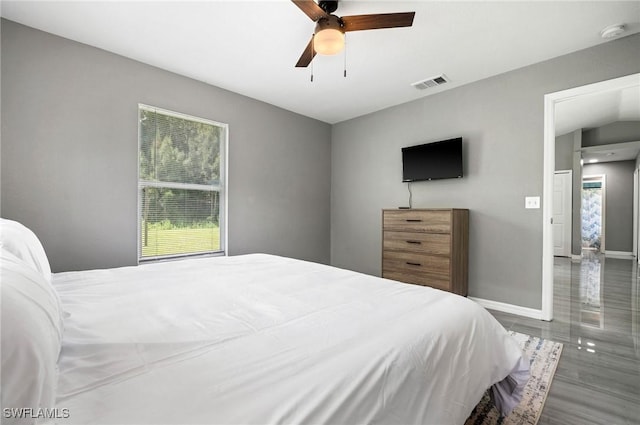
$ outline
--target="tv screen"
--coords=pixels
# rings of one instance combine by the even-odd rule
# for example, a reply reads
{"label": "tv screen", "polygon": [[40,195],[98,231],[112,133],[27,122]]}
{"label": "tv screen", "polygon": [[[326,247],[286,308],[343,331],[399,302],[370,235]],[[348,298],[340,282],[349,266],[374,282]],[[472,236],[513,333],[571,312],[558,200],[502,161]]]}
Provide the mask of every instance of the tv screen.
{"label": "tv screen", "polygon": [[461,178],[463,174],[462,147],[462,138],[456,138],[436,142],[402,148],[403,174],[403,182],[419,181],[452,178]]}

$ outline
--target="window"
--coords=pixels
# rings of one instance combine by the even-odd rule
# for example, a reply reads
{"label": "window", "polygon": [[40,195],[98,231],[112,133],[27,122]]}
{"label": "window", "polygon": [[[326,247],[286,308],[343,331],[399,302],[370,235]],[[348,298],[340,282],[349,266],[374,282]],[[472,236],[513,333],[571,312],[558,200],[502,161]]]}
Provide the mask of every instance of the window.
{"label": "window", "polygon": [[139,104],[139,189],[138,194],[139,216],[138,256],[140,260],[208,253],[225,253],[225,170],[226,166],[225,153],[228,130],[227,125]]}

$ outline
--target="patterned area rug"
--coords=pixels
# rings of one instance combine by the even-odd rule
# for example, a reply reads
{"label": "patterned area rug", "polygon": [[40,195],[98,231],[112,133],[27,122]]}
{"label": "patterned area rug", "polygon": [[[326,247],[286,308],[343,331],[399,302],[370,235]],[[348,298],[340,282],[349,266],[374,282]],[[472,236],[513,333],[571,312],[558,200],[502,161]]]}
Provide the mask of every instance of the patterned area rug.
{"label": "patterned area rug", "polygon": [[531,370],[531,376],[525,387],[523,398],[518,406],[507,417],[500,417],[499,413],[490,401],[489,391],[487,391],[480,402],[474,409],[464,425],[536,425],[541,413],[563,348],[563,344],[511,331],[510,333],[519,343],[530,360]]}

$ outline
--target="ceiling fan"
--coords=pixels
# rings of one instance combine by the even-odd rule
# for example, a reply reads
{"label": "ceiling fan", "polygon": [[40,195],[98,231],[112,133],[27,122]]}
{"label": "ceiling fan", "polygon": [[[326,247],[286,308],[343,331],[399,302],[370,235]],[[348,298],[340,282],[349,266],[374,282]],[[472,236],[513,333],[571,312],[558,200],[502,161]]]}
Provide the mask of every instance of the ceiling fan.
{"label": "ceiling fan", "polygon": [[357,15],[339,17],[333,14],[338,6],[338,1],[328,1],[322,0],[317,3],[312,0],[292,0],[316,25],[314,34],[297,62],[296,67],[307,67],[315,57],[316,53],[330,55],[339,52],[344,46],[344,32],[402,27],[411,27],[416,12]]}

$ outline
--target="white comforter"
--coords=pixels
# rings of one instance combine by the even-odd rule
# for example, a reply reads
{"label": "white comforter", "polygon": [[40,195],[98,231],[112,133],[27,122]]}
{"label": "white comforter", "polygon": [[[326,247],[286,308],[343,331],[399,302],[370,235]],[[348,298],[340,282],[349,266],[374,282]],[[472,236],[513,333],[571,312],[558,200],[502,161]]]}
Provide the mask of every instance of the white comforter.
{"label": "white comforter", "polygon": [[54,274],[54,286],[59,292],[66,315],[57,402],[58,409],[68,409],[69,417],[59,423],[161,424],[364,423],[394,423],[462,424],[487,388],[506,377],[515,368],[523,354],[517,344],[488,312],[468,299],[433,289],[400,283],[322,265],[263,254],[188,260],[114,269]]}

